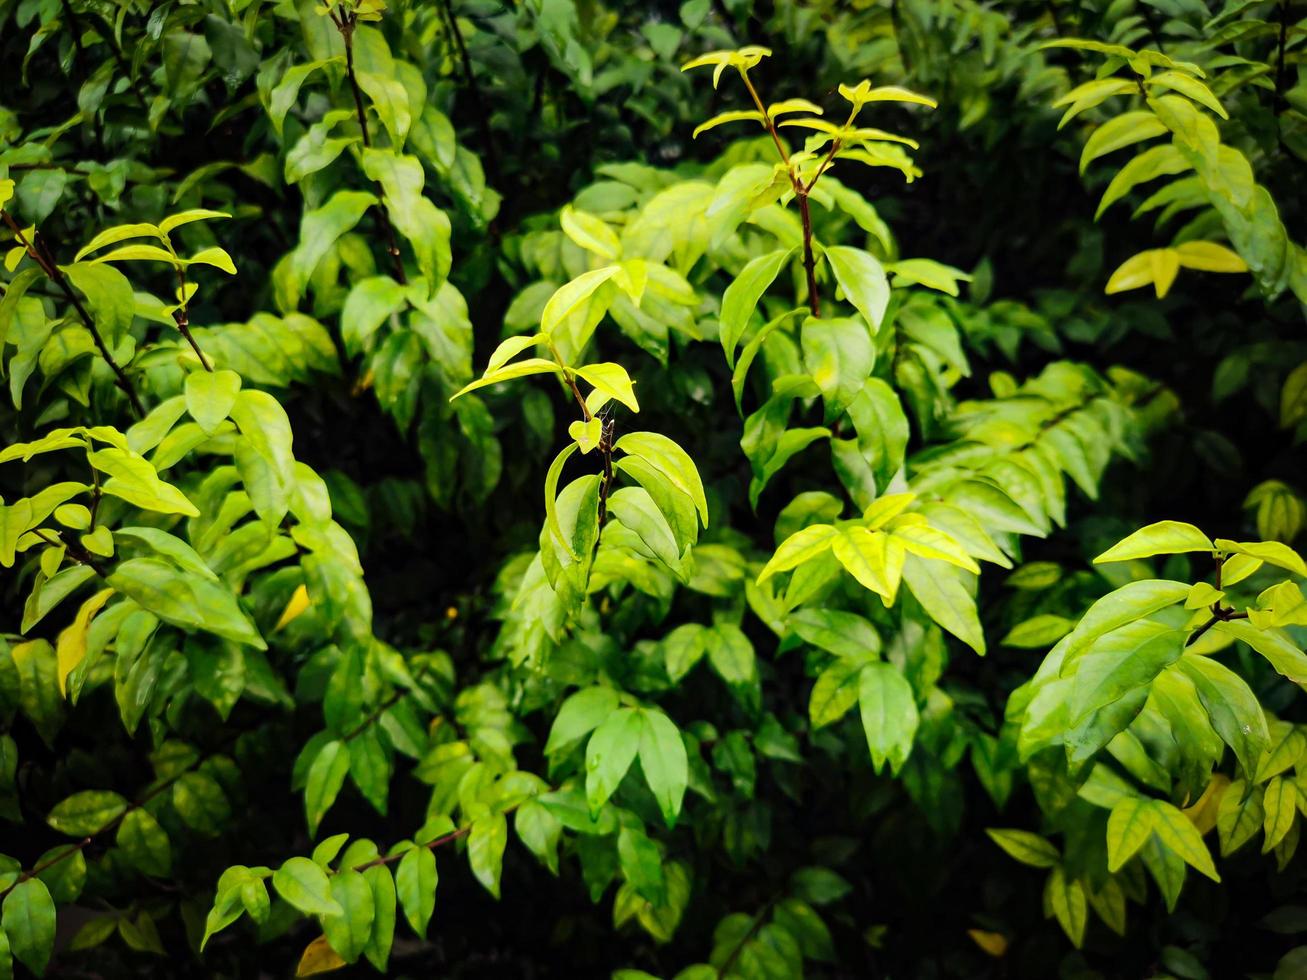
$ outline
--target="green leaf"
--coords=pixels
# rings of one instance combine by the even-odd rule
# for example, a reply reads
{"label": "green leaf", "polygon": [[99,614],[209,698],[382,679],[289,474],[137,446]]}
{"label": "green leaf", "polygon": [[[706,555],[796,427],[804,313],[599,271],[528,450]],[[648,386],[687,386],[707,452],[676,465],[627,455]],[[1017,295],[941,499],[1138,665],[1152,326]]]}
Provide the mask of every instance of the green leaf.
{"label": "green leaf", "polygon": [[213,435],[222,421],[230,414],[241,386],[241,377],[231,370],[219,370],[213,372],[199,371],[188,374],[185,385],[185,402],[187,410],[207,435]]}
{"label": "green leaf", "polygon": [[720,337],[728,364],[733,368],[735,364],[735,351],[762,296],[774,281],[794,250],[790,248],[770,252],[752,259],[728,286],[723,294],[719,324]]}
{"label": "green leaf", "polygon": [[370,935],[374,917],[376,912],[371,887],[362,874],[351,869],[345,869],[330,877],[330,895],[342,910],[340,914],[324,914],[321,919],[322,926],[329,943],[339,956],[348,963],[356,961],[361,955]]}
{"label": "green leaf", "polygon": [[1025,865],[1040,868],[1056,866],[1060,859],[1060,855],[1056,847],[1046,839],[1028,831],[1016,829],[986,829],[987,835],[1010,856]]}
{"label": "green leaf", "polygon": [[1090,162],[1117,150],[1165,134],[1168,129],[1154,113],[1144,110],[1123,113],[1110,119],[1094,130],[1086,142],[1081,154],[1079,168],[1082,175]]}
{"label": "green leaf", "polygon": [[575,278],[558,289],[547,302],[542,313],[540,329],[546,336],[550,335],[573,313],[589,300],[596,290],[619,271],[620,265],[610,265],[600,269],[589,271]]}
{"label": "green leaf", "polygon": [[652,708],[641,710],[643,724],[640,732],[638,749],[641,767],[648,785],[668,826],[673,828],[680,813],[689,777],[688,768],[688,756],[680,732],[672,721],[662,712]]}
{"label": "green leaf", "polygon": [[1264,816],[1263,825],[1265,836],[1262,850],[1263,854],[1269,853],[1284,840],[1294,826],[1299,807],[1299,791],[1293,780],[1276,776],[1266,783],[1262,800]]}
{"label": "green leaf", "polygon": [[[835,538],[831,547],[834,556],[846,570],[865,587],[879,594],[886,607],[892,605],[896,598],[906,558],[902,545],[885,532],[868,530],[862,527],[846,527]],[[778,548],[777,557],[782,553]]]}
{"label": "green leaf", "polygon": [[587,743],[586,756],[586,797],[592,816],[596,815],[618,786],[632,763],[639,747],[644,726],[641,714],[633,708],[621,708],[610,715],[594,732]]}
{"label": "green leaf", "polygon": [[608,224],[601,219],[584,211],[578,210],[567,204],[560,213],[560,222],[563,232],[580,247],[605,259],[616,260],[621,253],[621,244],[617,235]]}
{"label": "green leaf", "polygon": [[679,491],[688,495],[695,505],[704,527],[708,527],[708,509],[706,496],[700,475],[691,457],[674,441],[660,433],[648,432],[630,432],[618,439],[614,446],[615,451],[638,457],[655,469]]}
{"label": "green leaf", "polygon": [[301,221],[299,242],[288,258],[288,283],[294,301],[299,299],[319,263],[343,235],[357,225],[368,208],[378,203],[376,196],[369,192],[341,190],[337,192],[322,206],[306,213]]}
{"label": "green leaf", "polygon": [[279,895],[295,908],[307,915],[344,915],[344,910],[332,894],[330,882],[321,867],[308,858],[292,857],[283,863],[272,877],[273,884]]}
{"label": "green leaf", "polygon": [[1307,654],[1282,630],[1274,628],[1259,629],[1246,621],[1233,620],[1216,624],[1213,630],[1230,635],[1246,643],[1260,654],[1280,673],[1295,683],[1307,682]]}
{"label": "green leaf", "polygon": [[1147,687],[1158,674],[1181,656],[1186,633],[1149,620],[1141,620],[1123,626],[1097,639],[1077,662],[1070,697],[1070,724],[1076,727],[1098,710],[1120,700],[1138,689]]}
{"label": "green leaf", "polygon": [[1212,541],[1197,528],[1189,524],[1173,521],[1161,521],[1138,530],[1093,560],[1096,564],[1110,562],[1135,560],[1162,554],[1175,554],[1199,551],[1212,552],[1216,550]]}
{"label": "green leaf", "polygon": [[110,476],[100,485],[103,493],[120,498],[142,509],[167,514],[179,514],[196,518],[200,513],[181,491],[160,479],[154,467],[141,456],[126,449],[110,447],[88,453],[88,460],[95,469]]}
{"label": "green leaf", "polygon": [[121,272],[110,266],[77,262],[60,268],[74,286],[86,297],[86,304],[96,327],[110,347],[116,346],[128,332],[135,314],[135,296],[130,282]]}
{"label": "green leaf", "polygon": [[1133,795],[1123,799],[1113,807],[1107,825],[1108,870],[1112,873],[1119,871],[1147,841],[1153,830],[1153,811],[1148,800]]}
{"label": "green leaf", "polygon": [[1148,803],[1151,812],[1152,830],[1167,849],[1181,857],[1184,862],[1215,882],[1221,880],[1199,830],[1187,816],[1171,804],[1161,800],[1153,800]]}
{"label": "green leaf", "polygon": [[52,828],[71,836],[89,836],[97,833],[117,820],[127,809],[128,801],[116,792],[108,791],[90,790],[77,793],[67,798],[53,808],[46,820]]}
{"label": "green leaf", "polygon": [[339,56],[290,67],[270,92],[268,98],[270,120],[276,133],[280,136],[286,114],[296,101],[301,86],[314,72],[328,64],[340,60]]}
{"label": "green leaf", "polygon": [[55,905],[45,884],[38,878],[29,878],[13,887],[4,900],[0,921],[13,956],[39,976],[43,973],[52,953],[55,935]]}
{"label": "green leaf", "polygon": [[871,337],[866,326],[857,320],[848,318],[820,319],[810,317],[803,323],[801,336],[805,368],[822,393],[826,406],[827,420],[836,419],[862,390],[874,364],[875,354]]}
{"label": "green leaf", "polygon": [[131,862],[144,874],[162,877],[171,873],[171,849],[168,837],[158,822],[147,810],[138,807],[127,813],[117,830],[116,842]]}
{"label": "green leaf", "polygon": [[507,840],[507,823],[504,813],[495,812],[474,821],[468,839],[468,856],[470,867],[480,883],[496,898],[500,898],[500,881],[502,870],[503,855]]}
{"label": "green leaf", "polygon": [[1242,679],[1227,667],[1208,657],[1184,654],[1175,665],[1193,684],[1215,731],[1234,752],[1245,774],[1254,774],[1261,756],[1269,746],[1270,738],[1265,716],[1257,697]]}
{"label": "green leaf", "polygon": [[914,695],[910,684],[894,666],[880,661],[863,667],[859,679],[858,700],[863,725],[871,755],[873,768],[879,771],[887,760],[892,772],[897,774],[911,751],[919,719]]}
{"label": "green leaf", "polygon": [[415,846],[406,852],[401,859],[395,875],[395,886],[399,901],[406,919],[419,938],[425,938],[434,907],[438,876],[435,855],[429,847]]}
{"label": "green leaf", "polygon": [[1152,76],[1144,83],[1149,89],[1158,88],[1173,90],[1210,109],[1223,119],[1229,119],[1228,114],[1212,91],[1196,78],[1178,71],[1168,70]]}
{"label": "green leaf", "polygon": [[106,578],[106,583],[161,619],[184,629],[205,631],[245,645],[265,650],[266,645],[253,624],[240,608],[235,598],[225,586],[154,558],[135,558],[121,562]]}
{"label": "green leaf", "polygon": [[1297,575],[1307,577],[1307,563],[1290,547],[1280,542],[1237,542],[1226,539],[1217,539],[1215,543],[1216,549],[1233,554],[1249,556],[1290,571]]}
{"label": "green leaf", "polygon": [[1228,856],[1239,849],[1263,829],[1265,814],[1263,801],[1264,787],[1258,786],[1249,789],[1244,779],[1231,781],[1222,797],[1218,811],[1217,824],[1222,856]]}
{"label": "green leaf", "polygon": [[396,887],[389,868],[383,865],[368,868],[362,873],[371,890],[374,916],[370,934],[363,950],[364,956],[379,971],[385,974],[393,941],[396,921]]}
{"label": "green leaf", "polygon": [[1063,869],[1059,866],[1052,869],[1046,884],[1044,895],[1046,908],[1050,909],[1074,946],[1078,948],[1082,945],[1087,924],[1088,908],[1086,896],[1083,885],[1078,881],[1067,881]]}
{"label": "green leaf", "polygon": [[890,289],[884,268],[874,256],[862,249],[846,246],[827,246],[822,252],[829,263],[837,283],[847,299],[863,317],[873,334],[879,331],[890,297]]}
{"label": "green leaf", "polygon": [[986,644],[971,586],[967,582],[970,573],[951,565],[931,564],[914,555],[908,555],[903,566],[903,580],[926,612],[935,622],[983,656],[986,650]]}
{"label": "green leaf", "polygon": [[840,658],[826,667],[814,683],[809,702],[809,715],[812,726],[817,729],[833,723],[844,717],[858,701],[863,663],[858,661]]}
{"label": "green leaf", "polygon": [[815,524],[802,529],[789,536],[777,549],[757,578],[759,585],[773,575],[795,568],[821,556],[831,549],[837,539],[841,538],[841,531],[829,524]]}
{"label": "green leaf", "polygon": [[551,756],[567,749],[578,740],[596,728],[619,707],[617,692],[608,687],[596,686],[578,690],[566,699],[561,706],[551,728],[544,751]]}
{"label": "green leaf", "polygon": [[321,747],[309,769],[304,794],[306,817],[310,835],[315,836],[321,820],[334,802],[343,784],[349,769],[350,754],[348,746],[340,740],[332,740]]}

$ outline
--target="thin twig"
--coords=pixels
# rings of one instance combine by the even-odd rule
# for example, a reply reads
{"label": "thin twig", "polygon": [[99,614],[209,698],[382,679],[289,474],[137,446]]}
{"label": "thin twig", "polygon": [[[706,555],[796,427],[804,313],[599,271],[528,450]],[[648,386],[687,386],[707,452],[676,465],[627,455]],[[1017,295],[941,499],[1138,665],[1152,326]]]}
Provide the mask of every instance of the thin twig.
{"label": "thin twig", "polygon": [[[346,67],[364,147],[368,149],[372,146],[368,122],[361,89],[357,79],[354,58],[353,37],[356,24],[356,15],[348,11],[328,12],[343,40],[346,53]],[[402,284],[408,284],[397,239],[391,222],[382,184],[378,180],[375,187],[378,198],[377,222],[385,242],[385,248],[391,258],[396,280]]]}
{"label": "thin twig", "polygon": [[[820,318],[820,299],[816,282],[812,224],[808,196],[811,185],[805,185],[796,173],[782,142],[777,128],[746,71],[741,70],[740,74],[762,118],[763,124],[769,133],[786,170],[799,205],[803,230],[804,265],[808,291],[808,305],[814,318]],[[833,157],[834,147],[830,153]],[[815,176],[812,183],[816,182]]]}
{"label": "thin twig", "polygon": [[177,268],[177,275],[179,284],[178,293],[179,307],[171,313],[179,331],[196,354],[205,371],[212,373],[214,369],[190,331],[186,295],[187,282],[184,268],[180,264]]}
{"label": "thin twig", "polygon": [[147,413],[129,377],[113,357],[104,340],[87,311],[37,233],[30,242],[11,214],[0,207],[0,215],[13,232],[19,242],[51,281],[60,288],[67,300],[73,305],[91,336],[103,358],[115,374],[118,386],[128,397],[137,415],[142,417]]}
{"label": "thin twig", "polygon": [[13,888],[80,852],[92,843],[94,839],[116,829],[129,814],[136,810],[141,809],[168,789],[184,775],[196,768],[206,757],[197,754],[196,758],[177,772],[164,780],[138,800],[127,806],[122,813],[99,829],[88,835],[78,842],[69,846],[66,850],[24,872],[7,888],[0,892],[0,899],[4,898]]}

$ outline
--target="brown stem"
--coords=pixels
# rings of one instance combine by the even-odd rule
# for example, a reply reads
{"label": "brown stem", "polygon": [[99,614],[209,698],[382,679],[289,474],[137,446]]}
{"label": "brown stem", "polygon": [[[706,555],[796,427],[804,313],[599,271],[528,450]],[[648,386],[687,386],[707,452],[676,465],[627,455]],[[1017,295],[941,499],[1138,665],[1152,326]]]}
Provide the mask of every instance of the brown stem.
{"label": "brown stem", "polygon": [[813,235],[808,196],[805,190],[798,197],[802,221],[803,234],[804,262],[807,284],[809,305],[813,318],[820,318],[820,298],[818,293],[815,275],[815,258],[813,248]]}
{"label": "brown stem", "polygon": [[603,471],[600,484],[598,514],[598,525],[601,529],[605,524],[608,512],[608,498],[614,477],[612,463],[615,428],[616,422],[611,418],[605,418],[602,423],[601,435],[598,447],[602,455]]}
{"label": "brown stem", "polygon": [[13,232],[19,242],[51,281],[60,288],[66,299],[73,305],[93,339],[101,355],[117,377],[116,384],[128,397],[137,415],[143,417],[146,413],[140,398],[126,373],[113,357],[89,314],[37,234],[33,234],[33,240],[29,241],[11,214],[0,207],[0,215]]}
{"label": "brown stem", "polygon": [[[439,847],[465,836],[471,831],[473,825],[469,824],[441,837],[435,839],[422,846],[429,850],[434,850]],[[390,855],[380,856],[353,868],[357,872],[361,872],[373,867],[386,865],[402,859],[402,857],[409,852],[406,851]],[[509,813],[511,809],[503,812]]]}
{"label": "brown stem", "polygon": [[574,377],[567,367],[552,340],[548,338],[547,343],[552,356],[562,372],[565,381],[569,387],[582,413],[583,421],[589,422],[592,417],[584,398],[581,394]]}
{"label": "brown stem", "polygon": [[186,305],[186,278],[184,268],[178,265],[177,270],[178,284],[178,300],[182,305],[172,314],[179,331],[199,358],[201,364],[205,371],[212,373],[214,369],[207,359],[190,331],[188,313]]}
{"label": "brown stem", "polygon": [[[338,16],[332,14],[332,19],[342,37],[346,52],[346,67],[364,147],[369,149],[372,144],[361,88],[357,80],[354,58],[353,37],[356,21],[355,14],[343,12]],[[390,218],[383,187],[379,181],[375,184],[378,199],[377,222],[381,234],[385,241],[385,248],[391,258],[396,280],[402,284],[408,284],[397,239]]]}
{"label": "brown stem", "polygon": [[[815,279],[815,257],[813,249],[813,236],[808,196],[811,185],[805,186],[791,164],[774,121],[767,111],[756,89],[746,71],[741,70],[740,74],[769,134],[786,169],[795,195],[799,203],[803,226],[804,262],[808,291],[809,307],[814,318],[820,318],[820,300]],[[812,181],[814,185],[825,165],[825,161]],[[834,143],[826,162],[835,152],[836,144]]]}
{"label": "brown stem", "polygon": [[53,532],[44,528],[35,528],[32,532],[52,546],[65,548],[68,556],[78,563],[85,565],[102,578],[107,578],[106,573],[96,557],[77,542],[65,540],[57,531]]}

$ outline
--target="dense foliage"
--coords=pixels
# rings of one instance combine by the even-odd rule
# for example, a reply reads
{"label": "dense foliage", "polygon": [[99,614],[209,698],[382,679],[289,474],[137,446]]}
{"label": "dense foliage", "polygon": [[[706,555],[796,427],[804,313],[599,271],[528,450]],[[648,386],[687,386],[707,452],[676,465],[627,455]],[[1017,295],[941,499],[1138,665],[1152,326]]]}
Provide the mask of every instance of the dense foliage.
{"label": "dense foliage", "polygon": [[1298,845],[1307,804],[1307,603],[1304,580],[1307,270],[1307,7],[1299,0],[830,0],[635,2],[408,0],[0,0],[1,373],[0,450],[0,975],[308,975],[354,965],[360,975],[680,977],[1307,975],[1307,883]]}

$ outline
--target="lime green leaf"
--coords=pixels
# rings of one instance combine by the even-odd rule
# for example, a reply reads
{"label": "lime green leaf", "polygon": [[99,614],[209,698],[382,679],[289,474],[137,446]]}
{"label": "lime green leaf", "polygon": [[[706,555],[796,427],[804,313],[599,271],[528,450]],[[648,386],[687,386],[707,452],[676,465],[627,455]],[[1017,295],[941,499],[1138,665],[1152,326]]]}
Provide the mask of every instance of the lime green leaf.
{"label": "lime green leaf", "polygon": [[1210,109],[1223,119],[1229,119],[1228,115],[1217,98],[1205,84],[1189,75],[1176,71],[1165,71],[1147,78],[1145,84],[1150,90],[1155,88],[1168,89],[1175,91]]}
{"label": "lime green leaf", "polygon": [[1220,877],[1215,868],[1213,861],[1198,829],[1186,815],[1170,803],[1160,800],[1153,800],[1148,803],[1151,813],[1152,830],[1167,849],[1181,857],[1184,862],[1213,881],[1220,882]]}
{"label": "lime green leaf", "polygon": [[1113,807],[1107,825],[1108,870],[1113,873],[1119,871],[1147,841],[1153,830],[1153,813],[1148,801],[1139,797],[1131,796],[1123,799]]}
{"label": "lime green leaf", "polygon": [[214,372],[198,371],[187,375],[185,386],[185,400],[187,410],[204,431],[211,435],[215,433],[220,423],[227,418],[231,411],[241,387],[241,377],[231,370],[219,370]]}
{"label": "lime green leaf", "polygon": [[611,265],[584,273],[559,288],[546,303],[541,320],[541,332],[546,335],[550,334],[574,312],[587,302],[596,290],[619,271],[620,265]]}
{"label": "lime green leaf", "polygon": [[560,211],[560,224],[565,234],[580,247],[605,259],[616,260],[621,252],[621,245],[618,236],[606,222],[595,216],[567,205]]}
{"label": "lime green leaf", "polygon": [[1198,528],[1190,524],[1173,521],[1162,521],[1147,526],[1133,533],[1094,559],[1095,564],[1110,562],[1135,560],[1162,554],[1175,554],[1199,551],[1214,552],[1216,548],[1212,541]]}
{"label": "lime green leaf", "polygon": [[632,382],[625,368],[616,363],[604,362],[589,365],[576,369],[576,374],[607,396],[621,403],[635,412],[639,412],[639,406],[634,393]]}
{"label": "lime green leaf", "polygon": [[795,249],[791,248],[773,251],[751,259],[740,273],[727,287],[723,294],[719,324],[720,339],[729,365],[734,367],[736,349],[762,296],[774,281]]}

